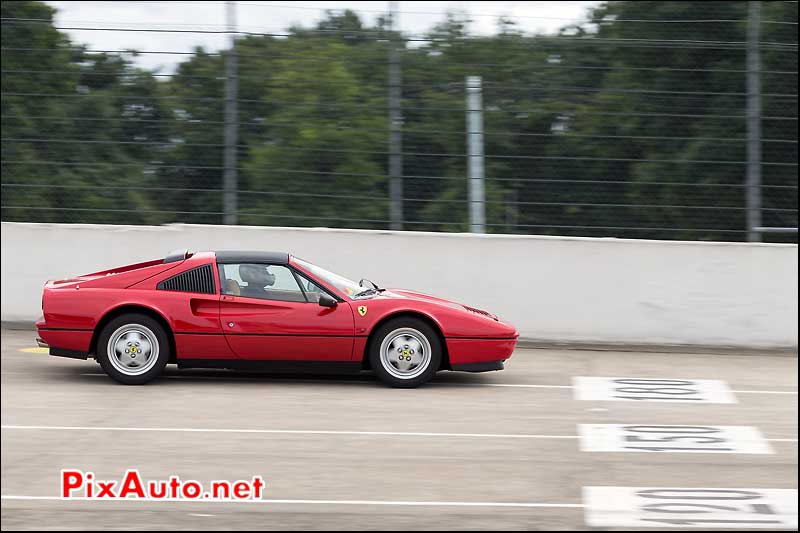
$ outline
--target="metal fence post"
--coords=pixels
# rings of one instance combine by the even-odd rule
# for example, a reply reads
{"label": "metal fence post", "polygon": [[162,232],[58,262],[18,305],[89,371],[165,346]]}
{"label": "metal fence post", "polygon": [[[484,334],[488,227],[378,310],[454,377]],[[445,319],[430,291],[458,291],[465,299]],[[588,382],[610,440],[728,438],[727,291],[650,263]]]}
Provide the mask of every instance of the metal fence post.
{"label": "metal fence post", "polygon": [[230,51],[225,60],[225,98],[224,121],[224,170],[223,199],[224,225],[237,225],[237,133],[238,123],[237,96],[237,55],[235,47],[236,41],[236,2],[226,2],[226,8],[227,30],[230,36]]}
{"label": "metal fence post", "polygon": [[746,103],[747,137],[746,209],[747,219],[748,241],[753,242],[761,242],[761,234],[759,229],[762,225],[761,218],[761,119],[760,54],[759,44],[760,36],[760,12],[761,2],[751,0],[748,5],[747,42],[747,96]]}
{"label": "metal fence post", "polygon": [[485,233],[484,164],[483,117],[481,86],[481,76],[467,76],[466,81],[467,103],[467,143],[469,195],[469,204],[470,232],[475,233]]}
{"label": "metal fence post", "polygon": [[392,230],[403,230],[403,182],[402,133],[401,88],[401,73],[397,38],[396,31],[397,2],[390,2],[390,11],[389,15],[390,29],[388,82],[389,86],[389,139],[390,211],[390,226]]}

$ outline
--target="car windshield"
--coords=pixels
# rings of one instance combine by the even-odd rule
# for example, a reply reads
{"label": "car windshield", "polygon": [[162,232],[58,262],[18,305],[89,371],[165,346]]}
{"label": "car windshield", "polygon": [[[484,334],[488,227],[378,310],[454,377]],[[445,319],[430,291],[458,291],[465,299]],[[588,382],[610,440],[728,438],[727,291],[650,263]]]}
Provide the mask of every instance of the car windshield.
{"label": "car windshield", "polygon": [[364,290],[358,283],[349,279],[326,270],[318,266],[298,258],[293,257],[294,262],[327,284],[334,287],[344,293],[351,298]]}

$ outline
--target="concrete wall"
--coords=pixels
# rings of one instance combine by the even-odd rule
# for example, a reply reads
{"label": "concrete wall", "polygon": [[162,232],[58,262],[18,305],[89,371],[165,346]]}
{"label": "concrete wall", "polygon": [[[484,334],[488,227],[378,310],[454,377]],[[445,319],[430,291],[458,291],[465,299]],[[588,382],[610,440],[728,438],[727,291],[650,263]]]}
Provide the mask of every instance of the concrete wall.
{"label": "concrete wall", "polygon": [[173,248],[285,250],[352,278],[368,277],[382,286],[412,288],[489,310],[516,325],[524,338],[546,341],[796,348],[798,335],[798,249],[796,245],[690,242],[319,229],[177,225],[157,227],[2,223],[2,321],[33,320],[40,314],[40,290],[46,279],[84,273],[163,256]]}

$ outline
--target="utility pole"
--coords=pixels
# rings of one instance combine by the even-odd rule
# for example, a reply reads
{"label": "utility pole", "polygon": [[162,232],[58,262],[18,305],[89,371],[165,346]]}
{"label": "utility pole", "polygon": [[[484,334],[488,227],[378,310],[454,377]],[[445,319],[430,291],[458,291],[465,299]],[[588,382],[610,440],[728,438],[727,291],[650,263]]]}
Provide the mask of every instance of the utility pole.
{"label": "utility pole", "polygon": [[229,1],[225,4],[226,9],[227,29],[230,39],[230,50],[225,59],[225,98],[224,121],[224,166],[223,201],[224,225],[237,225],[237,135],[238,121],[237,98],[237,53],[235,48],[236,42],[236,2]]}
{"label": "utility pole", "polygon": [[403,230],[403,175],[402,142],[401,80],[401,73],[399,53],[399,44],[396,30],[397,2],[393,1],[389,3],[389,28],[390,32],[388,81],[389,87],[389,169],[390,181],[389,187],[390,197],[390,229],[395,230]]}
{"label": "utility pole", "polygon": [[761,158],[761,95],[760,76],[761,64],[759,44],[760,36],[760,17],[761,1],[748,1],[747,43],[747,85],[746,108],[747,134],[746,208],[748,241],[753,242],[761,242]]}
{"label": "utility pole", "polygon": [[484,156],[483,122],[481,76],[467,76],[466,81],[467,103],[467,133],[469,200],[469,206],[470,232],[475,233],[485,233]]}

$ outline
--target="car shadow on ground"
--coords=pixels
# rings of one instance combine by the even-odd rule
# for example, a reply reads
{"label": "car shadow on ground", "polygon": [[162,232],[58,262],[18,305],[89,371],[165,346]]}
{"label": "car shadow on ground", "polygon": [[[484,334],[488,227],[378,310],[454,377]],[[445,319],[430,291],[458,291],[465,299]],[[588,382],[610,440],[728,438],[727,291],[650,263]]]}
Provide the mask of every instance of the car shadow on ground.
{"label": "car shadow on ground", "polygon": [[[162,375],[145,386],[167,386],[171,383],[177,381],[201,384],[273,384],[307,386],[316,384],[320,385],[355,386],[359,387],[372,386],[385,387],[370,370],[357,373],[331,372],[248,371],[217,369],[180,369],[169,365]],[[103,385],[117,384],[103,372],[98,364],[84,364],[77,366],[62,367],[57,370],[51,369],[40,375],[49,381],[68,382]],[[487,378],[478,374],[441,371],[428,383],[421,387],[434,388],[438,386],[458,387],[459,386],[470,387],[487,383]]]}

